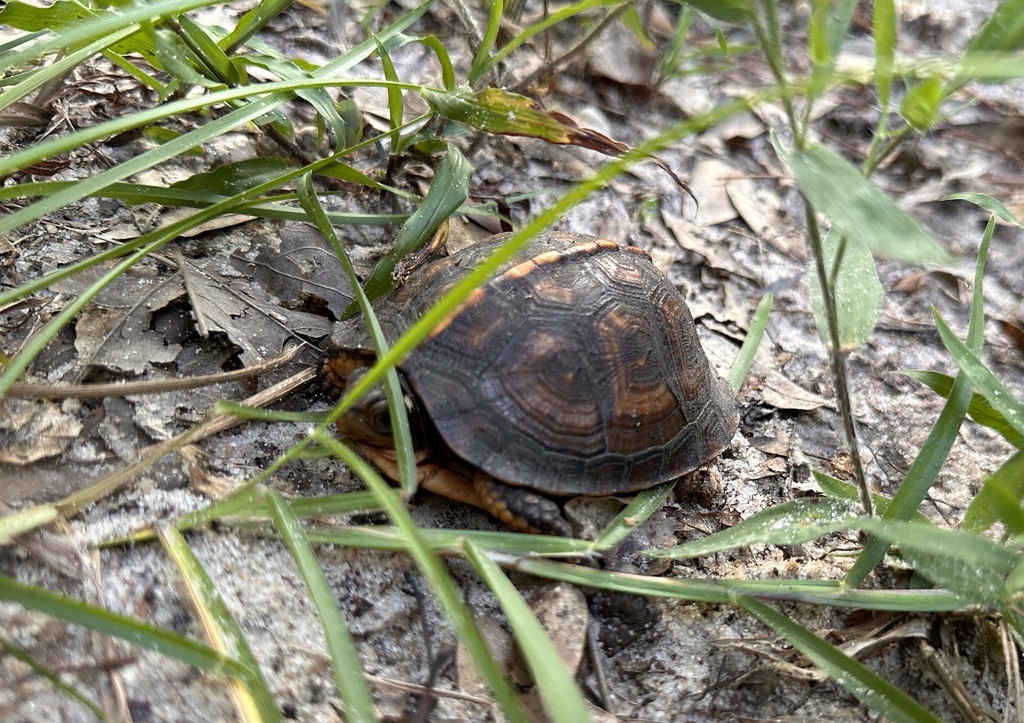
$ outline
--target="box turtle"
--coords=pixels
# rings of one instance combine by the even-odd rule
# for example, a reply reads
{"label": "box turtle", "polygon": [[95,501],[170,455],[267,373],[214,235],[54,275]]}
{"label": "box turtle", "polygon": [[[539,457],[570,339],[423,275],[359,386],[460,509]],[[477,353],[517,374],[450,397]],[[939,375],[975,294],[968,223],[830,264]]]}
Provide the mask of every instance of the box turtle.
{"label": "box turtle", "polygon": [[[590,236],[549,232],[525,246],[494,279],[476,291],[398,366],[417,449],[419,483],[428,489],[486,509],[515,530],[568,536],[571,530],[551,496],[604,495],[633,492],[681,477],[724,451],[738,427],[736,405],[728,386],[709,366],[684,299],[642,250]],[[418,267],[376,309],[387,340],[392,343],[428,308],[508,237],[500,234],[480,244]],[[398,474],[384,392],[378,387],[338,421],[338,425],[388,477]],[[375,360],[360,319],[338,324],[323,368],[329,385],[340,389]]]}

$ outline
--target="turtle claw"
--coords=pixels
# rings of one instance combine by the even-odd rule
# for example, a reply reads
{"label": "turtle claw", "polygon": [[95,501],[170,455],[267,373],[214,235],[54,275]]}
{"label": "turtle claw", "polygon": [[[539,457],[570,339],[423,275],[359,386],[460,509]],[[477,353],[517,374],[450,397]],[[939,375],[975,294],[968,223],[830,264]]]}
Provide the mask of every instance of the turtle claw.
{"label": "turtle claw", "polygon": [[519,532],[565,537],[572,537],[572,531],[568,523],[562,515],[559,507],[553,500],[521,487],[513,487],[502,483],[484,472],[478,472],[474,479],[474,487],[479,498],[479,506],[486,510],[508,527]]}

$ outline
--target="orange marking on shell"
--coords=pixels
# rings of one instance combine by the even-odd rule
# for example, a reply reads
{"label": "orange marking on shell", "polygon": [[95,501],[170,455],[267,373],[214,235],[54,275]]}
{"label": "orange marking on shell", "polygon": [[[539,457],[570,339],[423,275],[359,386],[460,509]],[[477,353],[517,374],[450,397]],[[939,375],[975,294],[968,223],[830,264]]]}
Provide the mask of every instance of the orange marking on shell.
{"label": "orange marking on shell", "polygon": [[596,239],[571,246],[567,249],[548,251],[544,252],[507,270],[500,278],[520,278],[532,272],[534,268],[561,262],[579,256],[591,256],[601,252],[615,250],[621,247],[614,242],[606,239]]}
{"label": "orange marking on shell", "polygon": [[643,249],[637,247],[631,246],[623,246],[623,250],[640,256],[649,261],[653,260],[652,259],[651,254],[647,251]]}
{"label": "orange marking on shell", "polygon": [[451,313],[431,331],[428,337],[430,340],[443,332],[455,319],[460,314],[466,309],[471,307],[479,302],[483,297],[485,292],[483,288],[477,288],[470,293],[462,304]]}

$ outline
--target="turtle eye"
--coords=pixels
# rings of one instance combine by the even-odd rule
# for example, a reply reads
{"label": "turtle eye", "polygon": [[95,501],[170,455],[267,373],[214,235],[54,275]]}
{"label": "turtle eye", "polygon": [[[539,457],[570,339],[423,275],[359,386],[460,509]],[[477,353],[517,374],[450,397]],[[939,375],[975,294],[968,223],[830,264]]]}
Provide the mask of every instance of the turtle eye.
{"label": "turtle eye", "polygon": [[380,399],[374,401],[367,410],[366,419],[366,423],[370,431],[377,435],[390,437],[392,433],[391,421],[386,397],[381,395]]}

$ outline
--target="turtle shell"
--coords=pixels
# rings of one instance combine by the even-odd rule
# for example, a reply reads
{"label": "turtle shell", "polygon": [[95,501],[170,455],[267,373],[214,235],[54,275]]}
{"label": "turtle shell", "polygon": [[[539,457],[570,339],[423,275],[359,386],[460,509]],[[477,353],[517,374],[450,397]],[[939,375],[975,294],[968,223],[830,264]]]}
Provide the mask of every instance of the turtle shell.
{"label": "turtle shell", "polygon": [[[709,365],[683,297],[640,249],[588,236],[551,232],[530,243],[493,280],[478,289],[399,366],[441,439],[455,455],[503,482],[555,495],[597,495],[631,492],[681,477],[722,452],[737,429],[736,405],[728,387]],[[502,235],[417,269],[378,312],[391,342],[508,236]]]}

